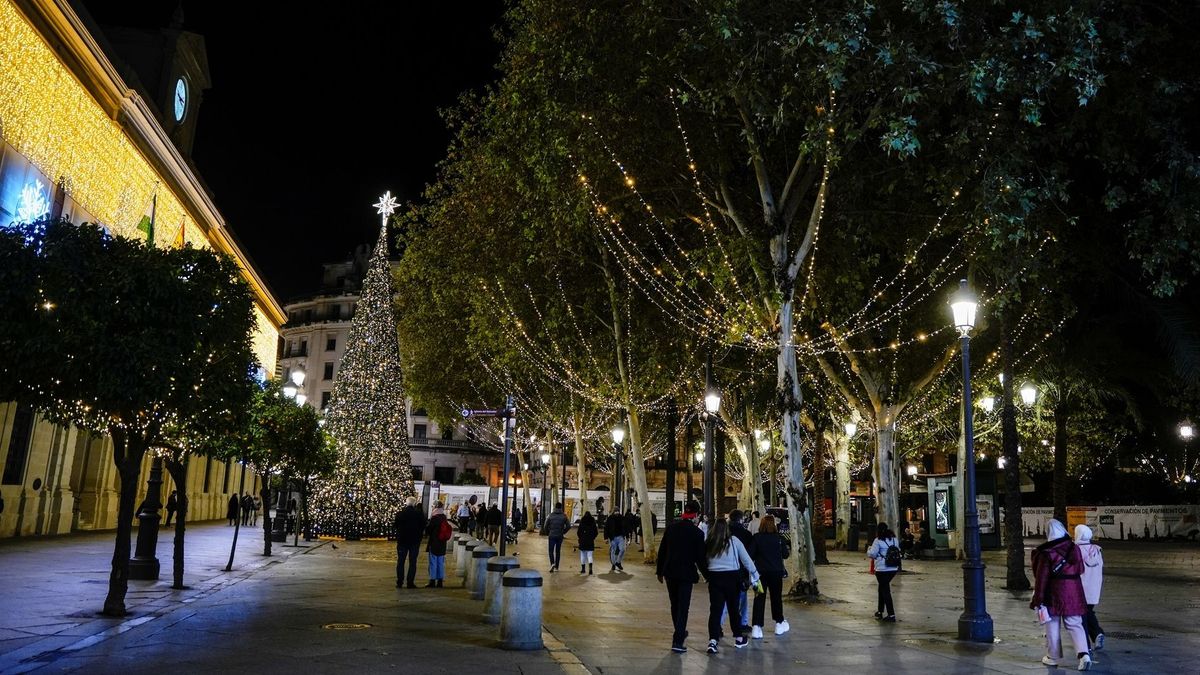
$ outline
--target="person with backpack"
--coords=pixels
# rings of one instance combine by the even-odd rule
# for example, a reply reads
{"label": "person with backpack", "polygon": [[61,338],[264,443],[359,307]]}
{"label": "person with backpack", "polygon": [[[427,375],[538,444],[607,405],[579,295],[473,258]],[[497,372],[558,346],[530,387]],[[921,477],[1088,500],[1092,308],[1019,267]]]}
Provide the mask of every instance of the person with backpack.
{"label": "person with backpack", "polygon": [[551,567],[549,571],[553,572],[558,570],[561,560],[561,550],[563,541],[566,534],[570,529],[571,525],[564,511],[563,505],[560,501],[555,506],[554,510],[547,519],[546,526],[548,541],[548,551]]}
{"label": "person with backpack", "polygon": [[770,593],[772,616],[775,623],[775,635],[782,635],[791,629],[783,614],[783,580],[787,575],[784,560],[785,542],[779,534],[774,517],[768,514],[759,520],[759,530],[753,537],[749,552],[760,574],[766,592],[756,594],[753,603],[753,612],[751,638],[762,639],[767,594]]}
{"label": "person with backpack", "polygon": [[1103,580],[1103,559],[1101,547],[1092,542],[1093,532],[1087,525],[1080,524],[1075,527],[1075,541],[1083,560],[1084,565],[1081,577],[1087,609],[1085,617],[1085,631],[1090,643],[1096,651],[1103,649],[1105,641],[1104,633],[1095,614],[1095,606],[1099,604]]}
{"label": "person with backpack", "polygon": [[874,615],[876,619],[888,622],[896,622],[896,617],[893,599],[890,586],[891,582],[901,568],[901,553],[895,533],[884,522],[877,525],[877,536],[868,550],[867,557],[874,561],[875,576],[878,586],[877,610]]}
{"label": "person with backpack", "polygon": [[1087,611],[1086,600],[1081,578],[1084,568],[1083,559],[1079,549],[1071,539],[1062,523],[1052,518],[1047,525],[1047,541],[1033,550],[1030,563],[1036,580],[1029,608],[1036,610],[1043,608],[1047,611],[1049,620],[1044,623],[1047,643],[1046,655],[1042,657],[1042,664],[1055,667],[1062,656],[1060,623],[1065,626],[1074,644],[1079,671],[1089,670],[1092,663],[1088,648],[1088,639],[1082,623]]}
{"label": "person with backpack", "polygon": [[443,509],[443,502],[435,501],[433,505],[431,516],[425,530],[428,540],[427,546],[429,578],[426,588],[443,587],[445,572],[445,559],[447,544],[453,533],[453,529]]}
{"label": "person with backpack", "polygon": [[591,575],[594,557],[595,540],[598,535],[598,529],[596,521],[590,512],[585,512],[579,522],[577,531],[578,547],[581,564],[581,573]]}

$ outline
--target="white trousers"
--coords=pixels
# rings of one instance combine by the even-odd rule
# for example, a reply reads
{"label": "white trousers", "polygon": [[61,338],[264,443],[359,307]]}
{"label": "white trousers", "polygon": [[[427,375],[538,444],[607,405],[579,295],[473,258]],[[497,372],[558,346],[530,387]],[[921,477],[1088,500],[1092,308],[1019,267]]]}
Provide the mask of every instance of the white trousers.
{"label": "white trousers", "polygon": [[1047,654],[1052,658],[1057,659],[1062,658],[1062,649],[1060,627],[1060,621],[1066,625],[1066,630],[1070,635],[1075,648],[1075,654],[1089,652],[1087,635],[1083,627],[1083,617],[1077,616],[1056,617],[1052,616],[1050,622],[1045,624],[1047,644]]}
{"label": "white trousers", "polygon": [[589,564],[593,563],[594,551],[592,550],[588,550],[584,551],[579,551],[581,564]]}

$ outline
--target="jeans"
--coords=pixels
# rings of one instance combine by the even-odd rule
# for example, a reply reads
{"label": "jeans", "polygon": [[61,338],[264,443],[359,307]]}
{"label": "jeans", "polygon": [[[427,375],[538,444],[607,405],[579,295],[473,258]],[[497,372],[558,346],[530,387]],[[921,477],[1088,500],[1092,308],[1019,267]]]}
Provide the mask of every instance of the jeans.
{"label": "jeans", "polygon": [[558,567],[561,557],[561,550],[564,538],[560,536],[561,537],[549,537],[548,541],[550,562],[553,567]]}
{"label": "jeans", "polygon": [[876,570],[875,575],[878,585],[878,592],[877,611],[884,614],[884,616],[894,616],[895,612],[893,600],[890,588],[890,583],[897,573],[896,571],[889,571],[883,572]]}
{"label": "jeans", "polygon": [[436,555],[430,554],[428,557],[429,580],[443,580],[445,576],[445,555]]}
{"label": "jeans", "polygon": [[615,567],[622,564],[626,548],[626,542],[624,536],[616,536],[609,542],[610,550],[610,564]]}
{"label": "jeans", "polygon": [[770,594],[772,617],[777,624],[784,620],[782,590],[783,574],[779,572],[761,572],[761,578],[764,588],[764,593],[756,594],[753,603],[753,625],[760,627],[764,625],[767,595]]}
{"label": "jeans", "polygon": [[[1083,616],[1067,616],[1061,618],[1061,622],[1066,625],[1067,630],[1071,637],[1077,654],[1089,652],[1087,637],[1083,627]],[[1045,624],[1047,643],[1047,655],[1055,659],[1062,658],[1060,631],[1060,617],[1051,616],[1051,621]]]}
{"label": "jeans", "polygon": [[709,572],[708,579],[708,586],[710,601],[710,607],[708,624],[709,634],[709,639],[718,639],[721,631],[721,624],[722,610],[729,612],[731,633],[736,637],[743,635],[744,629],[735,618],[738,611],[737,603],[741,590],[741,573],[736,570],[726,572]]}
{"label": "jeans", "polygon": [[[747,591],[740,591],[738,601],[738,611],[742,627],[745,627],[749,626],[750,614],[750,605],[747,601]],[[726,613],[724,610],[722,613],[722,621],[724,621]]]}
{"label": "jeans", "polygon": [[692,582],[678,581],[668,577],[664,580],[669,598],[673,627],[672,646],[681,646],[688,635],[687,627],[693,586]]}
{"label": "jeans", "polygon": [[580,556],[580,560],[581,564],[589,564],[593,563],[594,551],[592,550],[582,550],[579,552]]}
{"label": "jeans", "polygon": [[1084,618],[1085,631],[1090,644],[1094,644],[1098,635],[1104,632],[1098,621],[1097,617],[1094,610],[1095,604],[1087,604],[1087,613]]}
{"label": "jeans", "polygon": [[406,580],[410,585],[415,583],[417,559],[419,555],[420,543],[410,544],[397,543],[397,554],[398,558],[396,572],[397,580],[397,584],[400,584],[404,575],[404,568],[406,557],[409,561]]}

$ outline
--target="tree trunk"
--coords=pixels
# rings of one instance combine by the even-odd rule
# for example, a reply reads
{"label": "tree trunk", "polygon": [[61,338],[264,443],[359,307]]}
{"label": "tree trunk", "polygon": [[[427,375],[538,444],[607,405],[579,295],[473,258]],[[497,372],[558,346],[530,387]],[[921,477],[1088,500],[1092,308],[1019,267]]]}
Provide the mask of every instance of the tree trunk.
{"label": "tree trunk", "polygon": [[836,544],[839,549],[844,550],[848,549],[848,534],[851,519],[849,453],[850,438],[844,434],[835,433],[835,464],[837,497],[836,514]]}
{"label": "tree trunk", "polygon": [[169,474],[176,487],[177,493],[177,515],[175,527],[173,546],[173,583],[172,588],[181,590],[187,588],[184,584],[185,554],[185,521],[188,510],[187,483],[187,477],[190,455],[183,452],[180,460],[170,456],[165,463]]}
{"label": "tree trunk", "polygon": [[1053,486],[1053,508],[1054,518],[1059,520],[1065,527],[1067,520],[1067,455],[1069,407],[1066,397],[1065,385],[1060,385],[1059,393],[1060,399],[1054,408],[1055,426],[1055,444],[1053,450],[1054,463]]}
{"label": "tree trunk", "polygon": [[1006,582],[1006,589],[1013,591],[1025,591],[1032,587],[1025,573],[1025,559],[1023,539],[1022,509],[1020,487],[1020,468],[1015,408],[1013,396],[1012,347],[1005,324],[1001,322],[1001,365],[1003,374],[1002,397],[1002,444],[1005,461],[1004,475],[1005,485]]}
{"label": "tree trunk", "polygon": [[644,457],[642,453],[642,448],[639,417],[636,409],[630,404],[627,408],[630,428],[630,461],[632,468],[632,476],[638,501],[644,506],[640,510],[640,519],[642,524],[644,563],[652,563],[656,561],[656,553],[655,536],[653,530]]}
{"label": "tree trunk", "polygon": [[817,581],[809,511],[807,504],[803,463],[803,450],[800,437],[800,418],[802,399],[797,374],[795,349],[792,337],[794,321],[790,283],[779,311],[779,348],[777,356],[777,399],[781,417],[781,433],[785,450],[787,474],[786,494],[788,498],[789,518],[792,532],[793,564],[797,569],[796,580],[789,591],[791,595],[819,595]]}
{"label": "tree trunk", "polygon": [[126,436],[123,432],[113,432],[114,459],[120,480],[119,506],[114,551],[108,591],[101,614],[118,617],[126,615],[125,600],[128,588],[132,522],[134,514],[140,469],[146,448],[139,435]]}
{"label": "tree trunk", "polygon": [[962,399],[960,399],[960,410],[959,431],[957,449],[957,465],[956,469],[957,487],[955,491],[955,552],[956,560],[965,560],[965,532],[966,520],[965,481],[965,468],[969,460],[973,462],[974,458],[968,458],[966,454],[965,419]]}
{"label": "tree trunk", "polygon": [[814,557],[815,563],[825,565],[829,564],[826,547],[825,530],[825,484],[827,443],[828,439],[826,433],[818,432],[815,439],[816,443],[813,465],[813,505],[812,534],[814,545]]}
{"label": "tree trunk", "polygon": [[877,418],[881,421],[876,431],[876,481],[877,509],[879,516],[879,522],[887,523],[891,528],[897,528],[899,524],[898,476],[894,445],[895,422],[892,409],[887,408]]}
{"label": "tree trunk", "polygon": [[[525,531],[532,532],[535,530],[535,525],[534,520],[531,516],[532,512],[532,498],[530,488],[531,478],[532,474],[531,471],[523,468],[522,471],[523,495],[523,509],[525,521]],[[526,464],[532,464],[530,461],[533,450],[526,451]],[[552,439],[549,440],[552,444]]]}
{"label": "tree trunk", "polygon": [[738,508],[747,513],[754,511],[753,484],[753,476],[750,468],[751,460],[748,449],[753,445],[753,437],[741,435],[735,439],[735,449],[743,467],[742,483],[738,497]]}
{"label": "tree trunk", "polygon": [[573,419],[573,424],[575,448],[575,455],[577,471],[578,497],[581,509],[587,497],[586,460],[585,443],[580,419],[577,414]]}

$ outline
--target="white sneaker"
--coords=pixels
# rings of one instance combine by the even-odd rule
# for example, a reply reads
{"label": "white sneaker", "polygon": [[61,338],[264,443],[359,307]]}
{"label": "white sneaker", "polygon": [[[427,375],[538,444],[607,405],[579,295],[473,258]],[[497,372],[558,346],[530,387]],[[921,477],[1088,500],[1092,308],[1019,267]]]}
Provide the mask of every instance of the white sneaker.
{"label": "white sneaker", "polygon": [[784,621],[777,623],[775,627],[775,635],[782,635],[786,633],[790,630],[790,626],[785,619]]}
{"label": "white sneaker", "polygon": [[1053,667],[1057,667],[1058,663],[1057,659],[1052,658],[1047,655],[1041,658],[1041,662],[1045,665]]}
{"label": "white sneaker", "polygon": [[754,639],[763,639],[763,631],[761,626],[752,626],[751,637]]}
{"label": "white sneaker", "polygon": [[1077,670],[1081,671],[1085,671],[1090,670],[1092,664],[1092,660],[1088,654],[1084,654],[1079,660]]}

